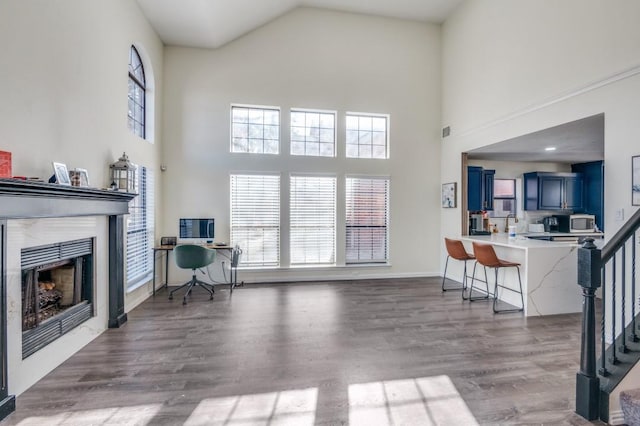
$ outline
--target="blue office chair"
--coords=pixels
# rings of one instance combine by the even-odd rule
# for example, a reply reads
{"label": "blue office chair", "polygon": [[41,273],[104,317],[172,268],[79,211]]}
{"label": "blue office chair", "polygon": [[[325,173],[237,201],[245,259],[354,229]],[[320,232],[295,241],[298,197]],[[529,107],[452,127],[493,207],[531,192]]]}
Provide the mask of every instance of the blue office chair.
{"label": "blue office chair", "polygon": [[205,267],[214,262],[216,253],[215,251],[199,245],[178,245],[174,250],[176,264],[179,268],[186,269],[191,269],[193,273],[192,280],[171,291],[169,295],[169,300],[173,300],[173,293],[187,287],[183,299],[183,305],[187,305],[187,296],[189,296],[194,286],[200,286],[209,292],[211,301],[213,299],[214,291],[213,285],[197,279],[196,274],[196,269]]}

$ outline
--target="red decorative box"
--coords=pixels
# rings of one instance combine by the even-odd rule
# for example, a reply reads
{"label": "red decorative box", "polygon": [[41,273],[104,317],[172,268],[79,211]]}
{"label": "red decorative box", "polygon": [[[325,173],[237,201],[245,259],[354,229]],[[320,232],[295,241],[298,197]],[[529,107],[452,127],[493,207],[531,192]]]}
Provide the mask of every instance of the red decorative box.
{"label": "red decorative box", "polygon": [[12,169],[11,152],[4,151],[0,151],[0,178],[8,178],[12,177]]}

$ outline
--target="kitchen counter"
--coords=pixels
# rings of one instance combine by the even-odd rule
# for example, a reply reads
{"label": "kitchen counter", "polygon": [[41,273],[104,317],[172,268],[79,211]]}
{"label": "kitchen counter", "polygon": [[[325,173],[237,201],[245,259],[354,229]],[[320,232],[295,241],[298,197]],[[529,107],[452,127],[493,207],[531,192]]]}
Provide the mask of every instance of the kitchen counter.
{"label": "kitchen counter", "polygon": [[[500,233],[487,236],[465,236],[460,238],[469,253],[473,253],[472,242],[492,244],[499,258],[520,263],[524,302],[524,316],[537,316],[581,312],[582,308],[582,294],[577,282],[577,252],[581,244],[566,242],[538,240],[530,239],[524,234],[509,239],[508,234]],[[500,282],[514,290],[518,288],[518,276],[515,268],[505,268],[500,270],[499,277]],[[520,306],[520,296],[510,291],[501,291],[498,295],[499,299],[515,306]],[[494,288],[494,273],[488,273],[490,293]],[[476,281],[473,288],[485,292],[485,283]],[[477,267],[476,278],[484,279],[483,267]],[[462,262],[450,262],[450,266]],[[462,268],[458,274],[462,277]],[[596,243],[603,242],[599,238]],[[573,236],[577,234],[567,234]]]}

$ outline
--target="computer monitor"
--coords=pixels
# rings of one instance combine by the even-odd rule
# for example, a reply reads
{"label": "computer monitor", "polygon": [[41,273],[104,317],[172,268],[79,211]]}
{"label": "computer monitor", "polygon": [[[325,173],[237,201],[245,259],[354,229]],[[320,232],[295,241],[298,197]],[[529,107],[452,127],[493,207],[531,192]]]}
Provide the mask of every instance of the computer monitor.
{"label": "computer monitor", "polygon": [[214,218],[179,218],[179,234],[181,239],[195,239],[214,240]]}

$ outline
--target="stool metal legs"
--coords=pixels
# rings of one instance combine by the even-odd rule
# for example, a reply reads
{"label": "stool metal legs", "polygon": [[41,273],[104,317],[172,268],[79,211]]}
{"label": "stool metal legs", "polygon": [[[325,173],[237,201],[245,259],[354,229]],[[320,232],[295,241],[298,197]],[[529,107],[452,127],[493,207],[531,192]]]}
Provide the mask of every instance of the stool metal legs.
{"label": "stool metal legs", "polygon": [[[461,290],[462,299],[465,300],[470,299],[464,295],[468,288],[467,284],[468,280],[467,267],[467,260],[463,260],[464,264],[463,274],[462,287],[457,287],[451,288],[453,287],[445,288],[446,273],[447,271],[449,258],[452,256],[448,255],[445,264],[445,268],[441,287],[443,292],[445,292],[448,290]],[[477,261],[474,265],[474,276],[475,274],[475,269],[477,265]],[[472,287],[473,285],[473,277],[472,275]]]}
{"label": "stool metal legs", "polygon": [[[520,290],[519,292],[503,285],[498,285],[498,272],[499,268],[495,268],[495,281],[494,290],[493,313],[501,313],[520,312],[524,310],[524,303],[522,287],[520,271],[519,266],[514,266],[517,270],[519,282],[519,286]],[[521,297],[521,308],[502,309],[500,310],[497,309],[498,291],[498,287],[500,287],[515,293],[519,293]],[[485,277],[486,275],[486,267],[485,269]]]}

